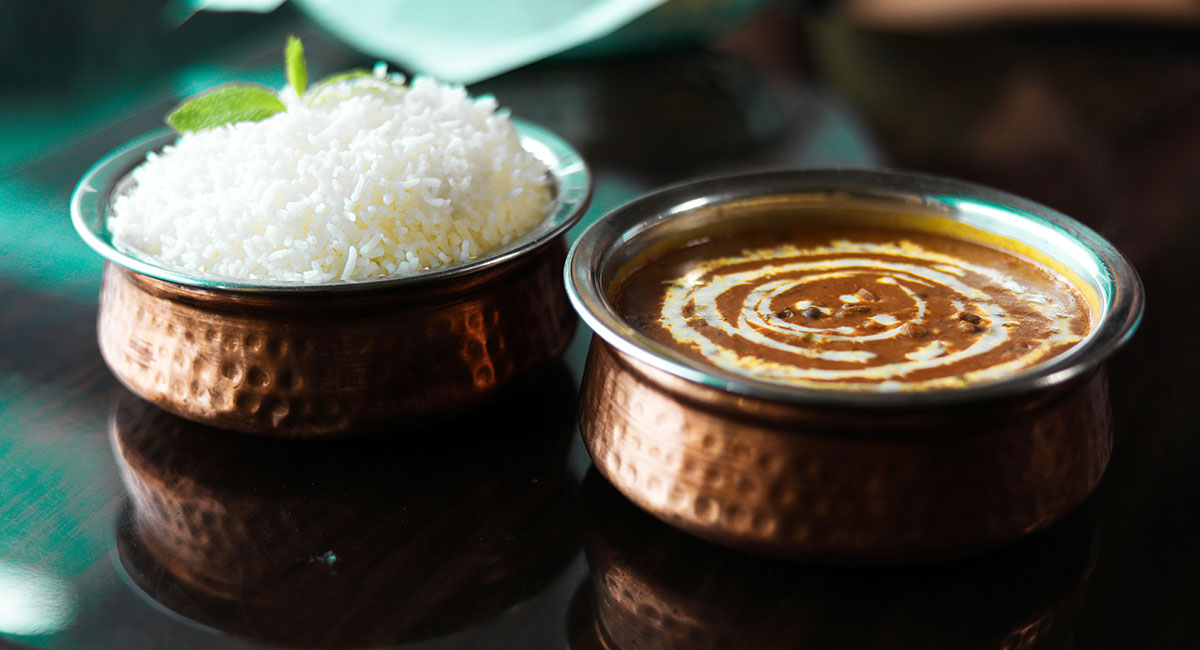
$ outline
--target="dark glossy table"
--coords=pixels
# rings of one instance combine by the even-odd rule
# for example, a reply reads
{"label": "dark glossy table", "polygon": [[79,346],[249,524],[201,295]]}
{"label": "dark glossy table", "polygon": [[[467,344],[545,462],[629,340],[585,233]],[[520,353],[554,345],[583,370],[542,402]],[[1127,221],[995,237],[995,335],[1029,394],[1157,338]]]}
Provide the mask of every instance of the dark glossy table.
{"label": "dark glossy table", "polygon": [[[700,174],[781,165],[889,166],[963,177],[1041,200],[1091,225],[1130,256],[1146,284],[1149,308],[1137,337],[1110,364],[1117,443],[1107,475],[1085,507],[1050,529],[989,556],[939,565],[883,569],[822,567],[753,557],[694,540],[637,511],[592,471],[574,428],[576,392],[589,333],[580,331],[562,363],[480,411],[420,429],[398,423],[383,439],[296,445],[191,426],[138,400],[115,383],[98,356],[94,327],[99,264],[69,230],[66,201],[77,178],[99,155],[156,124],[173,96],[152,93],[99,131],[73,134],[10,166],[0,182],[3,255],[0,281],[0,639],[24,648],[211,648],[400,646],[418,648],[1200,648],[1200,354],[1196,259],[1200,237],[1200,49],[1194,32],[1147,27],[1067,26],[902,35],[877,34],[776,11],[714,49],[623,60],[545,62],[478,85],[522,116],[554,128],[582,149],[597,171],[596,203],[586,220],[651,187]],[[291,15],[248,32],[218,60],[247,75],[273,81],[280,32],[301,31],[318,70],[330,71],[359,61]],[[130,525],[139,510],[152,536]]]}

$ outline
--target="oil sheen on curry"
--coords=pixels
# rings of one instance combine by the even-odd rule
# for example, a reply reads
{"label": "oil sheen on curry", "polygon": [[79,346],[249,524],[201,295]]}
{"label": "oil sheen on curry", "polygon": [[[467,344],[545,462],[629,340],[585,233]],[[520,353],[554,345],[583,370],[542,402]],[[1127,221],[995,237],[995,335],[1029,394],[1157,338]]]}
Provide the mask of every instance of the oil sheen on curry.
{"label": "oil sheen on curry", "polygon": [[1059,355],[1084,338],[1091,327],[1091,311],[1081,292],[1058,273],[1018,254],[944,234],[918,231],[795,225],[781,228],[735,231],[700,240],[648,260],[621,279],[612,297],[619,314],[642,334],[697,361],[730,371],[777,383],[854,390],[920,390],[957,387],[1001,379]]}

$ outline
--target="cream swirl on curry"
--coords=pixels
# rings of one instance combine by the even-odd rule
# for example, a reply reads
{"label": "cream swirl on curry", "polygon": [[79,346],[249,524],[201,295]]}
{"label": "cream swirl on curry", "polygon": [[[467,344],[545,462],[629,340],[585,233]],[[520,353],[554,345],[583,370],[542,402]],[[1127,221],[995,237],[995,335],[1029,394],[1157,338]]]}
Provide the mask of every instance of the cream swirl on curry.
{"label": "cream swirl on curry", "polygon": [[641,264],[619,282],[613,299],[619,313],[644,335],[691,358],[736,373],[785,384],[867,390],[909,390],[949,388],[1002,379],[1065,352],[1087,335],[1092,322],[1088,303],[1071,283],[1049,268],[1008,251],[938,233],[901,230],[811,227],[784,232],[770,230],[729,233],[686,245]]}

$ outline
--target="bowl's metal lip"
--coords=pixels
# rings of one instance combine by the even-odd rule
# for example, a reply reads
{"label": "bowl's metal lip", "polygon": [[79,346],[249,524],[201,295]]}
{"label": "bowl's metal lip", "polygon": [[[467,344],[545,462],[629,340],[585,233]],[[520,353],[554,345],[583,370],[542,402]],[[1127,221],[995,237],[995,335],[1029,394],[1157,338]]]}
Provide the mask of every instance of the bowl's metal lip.
{"label": "bowl's metal lip", "polygon": [[272,281],[248,281],[216,276],[197,276],[165,267],[148,256],[118,249],[113,243],[106,227],[107,209],[112,193],[134,168],[144,162],[147,154],[172,143],[178,136],[168,128],[156,129],[124,144],[103,157],[86,172],[74,190],[70,205],[71,218],[75,229],[86,244],[110,262],[140,274],[182,286],[241,293],[276,294],[323,294],[392,289],[423,288],[457,281],[461,278],[501,266],[554,242],[582,218],[592,198],[593,176],[582,156],[561,138],[547,129],[517,118],[510,118],[524,146],[546,164],[555,183],[556,197],[551,211],[533,231],[473,261],[401,276],[358,281],[338,281],[322,283],[307,283]]}
{"label": "bowl's metal lip", "polygon": [[[699,178],[664,187],[619,206],[584,230],[569,250],[564,271],[567,294],[576,311],[595,334],[624,355],[689,382],[736,395],[810,407],[846,407],[875,410],[907,410],[966,405],[1032,394],[1077,379],[1105,361],[1134,334],[1144,312],[1144,289],[1135,268],[1117,249],[1092,229],[1051,208],[994,188],[942,176],[861,168],[812,167],[766,170]],[[1001,206],[1014,216],[1047,226],[1074,239],[1100,262],[1111,280],[1112,294],[1088,337],[1066,353],[1006,379],[958,388],[890,392],[792,386],[755,379],[686,359],[623,326],[606,298],[600,279],[607,253],[660,222],[699,207],[755,197],[804,193],[858,193],[870,197],[906,198],[909,206],[929,205],[931,199],[955,198]]]}

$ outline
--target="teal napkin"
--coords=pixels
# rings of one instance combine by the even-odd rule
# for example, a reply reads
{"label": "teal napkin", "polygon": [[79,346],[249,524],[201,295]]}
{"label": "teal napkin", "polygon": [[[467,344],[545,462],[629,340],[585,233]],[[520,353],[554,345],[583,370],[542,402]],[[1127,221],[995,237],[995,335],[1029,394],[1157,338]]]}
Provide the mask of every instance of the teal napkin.
{"label": "teal napkin", "polygon": [[[301,10],[338,38],[370,56],[401,64],[412,71],[450,82],[473,83],[547,57],[565,52],[578,57],[661,48],[710,38],[745,23],[767,0],[516,0],[292,0]],[[281,5],[283,0],[188,0],[190,9],[270,11]]]}
{"label": "teal napkin", "polygon": [[[558,53],[606,35],[661,4],[666,0],[294,0],[295,4],[325,29],[368,55],[399,63],[414,71],[449,82],[472,83]],[[282,0],[193,0],[193,9],[269,11],[282,4]]]}

